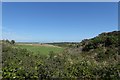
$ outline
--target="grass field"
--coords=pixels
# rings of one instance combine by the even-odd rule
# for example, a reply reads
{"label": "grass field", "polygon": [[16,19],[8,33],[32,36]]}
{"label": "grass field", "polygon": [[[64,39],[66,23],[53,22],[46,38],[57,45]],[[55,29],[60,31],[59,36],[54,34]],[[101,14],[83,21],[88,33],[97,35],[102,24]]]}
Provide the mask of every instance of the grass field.
{"label": "grass field", "polygon": [[24,49],[26,49],[33,52],[37,54],[41,54],[46,55],[50,53],[52,50],[54,53],[58,53],[63,51],[63,48],[52,46],[43,46],[45,45],[41,46],[31,45],[27,45],[21,44],[23,45],[18,45],[16,46]]}

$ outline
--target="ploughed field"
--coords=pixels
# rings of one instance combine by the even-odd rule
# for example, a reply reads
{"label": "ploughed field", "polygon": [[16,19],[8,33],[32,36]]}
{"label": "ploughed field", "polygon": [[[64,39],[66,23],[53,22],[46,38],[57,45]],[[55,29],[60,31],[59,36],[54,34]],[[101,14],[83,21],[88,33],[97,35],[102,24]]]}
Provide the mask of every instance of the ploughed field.
{"label": "ploughed field", "polygon": [[20,48],[29,50],[30,51],[35,53],[36,54],[41,54],[46,55],[52,52],[57,53],[58,53],[62,52],[64,48],[52,45],[46,44],[17,44],[16,46]]}

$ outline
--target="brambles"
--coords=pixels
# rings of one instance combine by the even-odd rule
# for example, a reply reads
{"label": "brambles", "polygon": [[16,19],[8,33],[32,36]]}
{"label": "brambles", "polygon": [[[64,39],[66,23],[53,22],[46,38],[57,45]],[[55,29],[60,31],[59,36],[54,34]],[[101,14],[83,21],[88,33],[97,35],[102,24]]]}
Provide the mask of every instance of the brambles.
{"label": "brambles", "polygon": [[[116,42],[118,39],[115,31],[112,33],[105,33],[98,36],[94,38],[87,40],[83,41],[80,43],[74,44],[70,44],[69,42],[69,46],[65,49],[66,50],[57,54],[51,50],[48,55],[33,54],[33,52],[29,51],[26,49],[19,48],[12,44],[7,40],[8,41],[3,41],[2,46],[3,44],[3,51],[2,49],[3,57],[2,55],[3,62],[2,60],[3,66],[2,70],[3,72],[3,80],[7,78],[12,79],[33,79],[50,80],[54,78],[58,78],[73,79],[90,79],[90,80],[94,79],[112,80],[118,80],[120,77],[120,55],[118,51],[118,45],[120,45]],[[61,44],[58,45],[62,46]]]}

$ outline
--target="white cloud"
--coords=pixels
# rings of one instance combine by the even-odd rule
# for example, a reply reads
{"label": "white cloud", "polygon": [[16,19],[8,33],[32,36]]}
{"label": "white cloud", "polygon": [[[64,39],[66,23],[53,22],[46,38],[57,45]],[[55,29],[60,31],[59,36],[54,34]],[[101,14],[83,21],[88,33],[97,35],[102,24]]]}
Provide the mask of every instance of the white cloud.
{"label": "white cloud", "polygon": [[27,41],[31,39],[33,38],[29,35],[25,36],[23,36],[21,35],[13,31],[11,31],[13,30],[5,27],[3,27],[2,32],[2,38],[5,39],[13,40],[18,41]]}
{"label": "white cloud", "polygon": [[21,36],[13,32],[3,32],[2,35],[3,39],[6,39],[18,41],[30,41],[28,40],[33,39],[27,36]]}

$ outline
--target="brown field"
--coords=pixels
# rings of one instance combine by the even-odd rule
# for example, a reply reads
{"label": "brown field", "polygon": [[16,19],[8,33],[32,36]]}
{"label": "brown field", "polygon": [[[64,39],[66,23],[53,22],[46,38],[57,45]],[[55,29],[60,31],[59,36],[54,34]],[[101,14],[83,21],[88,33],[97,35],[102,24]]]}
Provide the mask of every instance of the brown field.
{"label": "brown field", "polygon": [[61,47],[48,44],[42,44],[44,43],[40,44],[26,44],[20,43],[16,45],[26,45],[37,46],[50,47],[54,47],[61,48]]}

